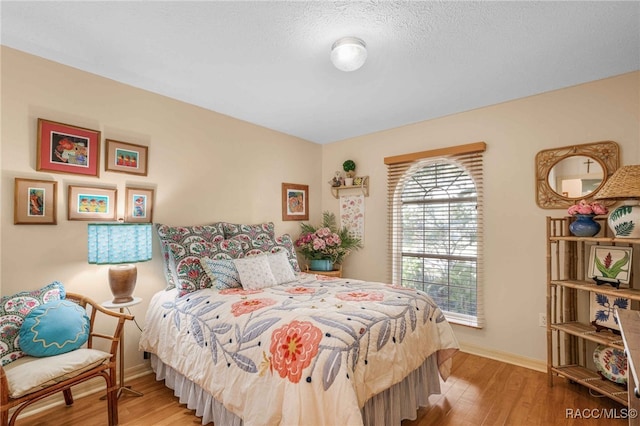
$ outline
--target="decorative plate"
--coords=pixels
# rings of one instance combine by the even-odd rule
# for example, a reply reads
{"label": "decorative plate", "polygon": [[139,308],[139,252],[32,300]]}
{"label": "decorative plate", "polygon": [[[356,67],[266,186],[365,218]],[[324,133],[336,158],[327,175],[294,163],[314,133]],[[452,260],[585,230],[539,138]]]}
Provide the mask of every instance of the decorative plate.
{"label": "decorative plate", "polygon": [[594,352],[593,357],[595,365],[599,372],[606,378],[618,384],[626,384],[628,376],[627,369],[628,369],[626,357],[623,350],[603,345],[598,345]]}

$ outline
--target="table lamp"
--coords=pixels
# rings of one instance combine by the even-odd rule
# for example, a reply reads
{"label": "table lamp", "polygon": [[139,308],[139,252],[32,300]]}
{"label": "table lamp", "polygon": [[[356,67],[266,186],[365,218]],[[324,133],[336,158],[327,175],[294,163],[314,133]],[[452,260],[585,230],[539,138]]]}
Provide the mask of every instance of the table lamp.
{"label": "table lamp", "polygon": [[608,217],[608,225],[613,232],[616,238],[640,238],[640,165],[628,165],[620,168],[607,180],[602,188],[594,198],[598,200],[611,200],[624,201],[622,205],[611,211]]}
{"label": "table lamp", "polygon": [[113,298],[112,303],[116,304],[129,302],[133,300],[132,294],[135,288],[137,276],[137,268],[133,263],[151,260],[152,256],[152,223],[126,223],[120,222],[110,223],[92,223],[88,225],[88,263],[93,264],[108,264],[112,265],[109,270],[109,283]]}

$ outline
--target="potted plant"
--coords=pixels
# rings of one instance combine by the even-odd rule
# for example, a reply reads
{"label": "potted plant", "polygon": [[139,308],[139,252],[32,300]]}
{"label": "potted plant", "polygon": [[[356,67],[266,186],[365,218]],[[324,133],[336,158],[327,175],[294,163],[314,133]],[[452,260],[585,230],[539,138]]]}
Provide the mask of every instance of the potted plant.
{"label": "potted plant", "polygon": [[355,176],[356,163],[352,160],[346,160],[343,164],[343,170],[345,171],[346,175],[345,181],[345,185],[349,186],[353,185],[353,179]]}
{"label": "potted plant", "polygon": [[312,270],[316,270],[329,271],[334,269],[334,264],[341,264],[346,256],[351,252],[362,247],[361,240],[350,235],[346,226],[340,229],[337,227],[335,215],[329,212],[323,212],[323,221],[321,226],[316,227],[309,224],[301,223],[301,234],[298,238],[295,243],[296,248],[310,261]]}

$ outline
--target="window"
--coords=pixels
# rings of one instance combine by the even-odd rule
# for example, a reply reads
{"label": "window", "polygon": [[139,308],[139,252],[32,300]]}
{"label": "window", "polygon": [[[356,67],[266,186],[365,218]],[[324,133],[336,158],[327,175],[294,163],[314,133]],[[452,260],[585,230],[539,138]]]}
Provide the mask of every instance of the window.
{"label": "window", "polygon": [[479,327],[483,325],[481,288],[482,254],[482,153],[485,148],[484,142],[446,149],[430,151],[385,159],[389,169],[390,258],[393,283],[422,290],[432,297],[450,322]]}

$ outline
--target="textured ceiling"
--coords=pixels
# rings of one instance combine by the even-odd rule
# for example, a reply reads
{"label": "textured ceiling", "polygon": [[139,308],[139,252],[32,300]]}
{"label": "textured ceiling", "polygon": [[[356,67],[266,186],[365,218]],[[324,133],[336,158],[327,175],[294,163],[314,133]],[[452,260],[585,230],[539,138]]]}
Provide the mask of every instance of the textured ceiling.
{"label": "textured ceiling", "polygon": [[[640,69],[640,2],[434,2],[418,1],[320,2],[215,1],[59,2],[1,1],[1,44],[105,77],[319,143],[326,143],[497,103]],[[360,36],[368,45],[368,60],[362,68],[349,74],[339,71],[330,64],[329,48],[341,36]]]}

